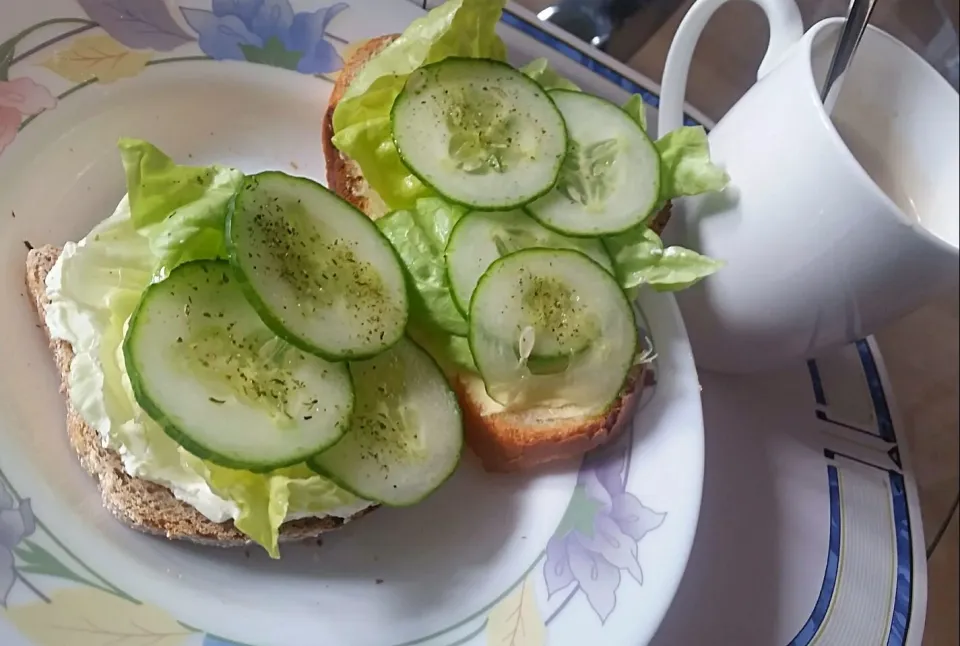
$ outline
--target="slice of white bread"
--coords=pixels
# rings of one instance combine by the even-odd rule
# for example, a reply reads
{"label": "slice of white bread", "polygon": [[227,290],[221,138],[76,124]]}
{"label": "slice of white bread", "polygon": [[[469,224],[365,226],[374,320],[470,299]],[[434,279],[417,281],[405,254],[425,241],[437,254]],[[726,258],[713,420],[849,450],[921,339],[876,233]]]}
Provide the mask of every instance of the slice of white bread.
{"label": "slice of white bread", "polygon": [[[524,469],[548,462],[578,457],[615,437],[632,419],[636,400],[643,381],[644,366],[638,364],[630,375],[619,397],[604,412],[588,414],[574,407],[555,409],[540,408],[521,411],[508,411],[488,397],[482,382],[475,374],[455,374],[451,378],[464,414],[466,441],[481,460],[485,469],[492,471],[511,471]],[[397,35],[386,35],[367,41],[349,57],[337,79],[323,119],[323,147],[325,155],[328,187],[375,220],[388,211],[383,201],[367,183],[358,165],[333,145],[332,113],[358,71],[395,39]],[[669,205],[654,218],[650,227],[659,232],[669,217]]]}
{"label": "slice of white bread", "polygon": [[[83,468],[97,480],[105,507],[124,524],[142,532],[209,545],[226,547],[250,544],[250,539],[236,528],[233,522],[213,523],[190,505],[180,501],[166,487],[126,474],[118,453],[103,447],[99,434],[85,422],[70,403],[67,390],[70,367],[74,354],[70,345],[62,340],[50,339],[50,345],[61,379],[60,391],[67,400],[67,434]],[[60,254],[60,248],[44,246],[29,251],[26,263],[26,281],[31,299],[48,336],[44,313],[49,301],[46,294],[45,280]],[[287,542],[314,538],[372,510],[368,508],[349,518],[310,518],[286,522],[280,529],[280,542]]]}

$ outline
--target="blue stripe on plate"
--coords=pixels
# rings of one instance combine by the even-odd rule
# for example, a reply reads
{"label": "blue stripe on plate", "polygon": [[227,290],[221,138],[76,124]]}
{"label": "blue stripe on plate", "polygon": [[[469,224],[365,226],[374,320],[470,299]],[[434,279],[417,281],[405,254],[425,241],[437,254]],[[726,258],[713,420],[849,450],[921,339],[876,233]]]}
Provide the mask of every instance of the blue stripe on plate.
{"label": "blue stripe on plate", "polygon": [[893,507],[897,549],[897,576],[895,597],[890,629],[886,646],[903,646],[906,642],[912,611],[912,584],[913,562],[911,524],[904,478],[901,474],[889,472],[890,482],[893,498]]}
{"label": "blue stripe on plate", "polygon": [[882,438],[878,431],[868,431],[853,425],[838,421],[829,417],[823,410],[817,410],[815,413],[816,418],[822,421],[845,428],[851,431],[867,435],[874,438]]}
{"label": "blue stripe on plate", "polygon": [[[855,343],[867,384],[877,423],[877,430],[868,430],[829,418],[827,412],[819,410],[815,412],[816,417],[823,421],[874,437],[878,437],[888,442],[897,443],[891,415],[877,365],[868,341],[863,338]],[[807,364],[814,392],[816,403],[822,406],[828,406],[818,365],[815,360],[808,360]],[[899,455],[894,461],[900,466]]]}
{"label": "blue stripe on plate", "polygon": [[[914,562],[909,504],[906,492],[906,481],[902,474],[864,460],[827,449],[823,455],[829,460],[839,457],[888,473],[892,499],[891,500],[895,533],[897,573],[894,600],[889,631],[885,646],[905,646],[912,615],[912,590]],[[833,547],[832,539],[835,519],[834,508],[834,482],[831,478],[831,557],[828,557],[828,565],[824,583],[825,588],[829,576]],[[808,642],[797,642],[796,638],[788,646],[807,646]],[[836,517],[839,522],[839,508]],[[807,628],[806,624],[800,634]],[[830,465],[828,469],[836,469]]]}
{"label": "blue stripe on plate", "polygon": [[[571,46],[562,40],[548,33],[535,23],[529,22],[506,9],[502,13],[501,21],[538,41],[632,94],[638,94],[643,98],[644,102],[654,107],[658,107],[660,99],[658,95],[585,53]],[[684,115],[684,124],[692,126],[702,125],[688,115]]]}
{"label": "blue stripe on plate", "polygon": [[837,466],[827,466],[828,472],[830,507],[830,522],[829,547],[826,568],[820,592],[810,617],[788,646],[808,646],[816,635],[825,619],[836,588],[839,565],[841,526],[842,519],[840,504],[839,478]]}
{"label": "blue stripe on plate", "polygon": [[875,413],[877,417],[880,436],[887,441],[896,442],[896,438],[893,426],[892,419],[877,366],[869,344],[866,340],[859,340],[856,345],[867,381],[870,395],[874,405]]}
{"label": "blue stripe on plate", "polygon": [[809,360],[807,363],[812,383],[815,399],[818,404],[823,405],[827,404],[823,388],[822,381],[817,363],[813,360]]}

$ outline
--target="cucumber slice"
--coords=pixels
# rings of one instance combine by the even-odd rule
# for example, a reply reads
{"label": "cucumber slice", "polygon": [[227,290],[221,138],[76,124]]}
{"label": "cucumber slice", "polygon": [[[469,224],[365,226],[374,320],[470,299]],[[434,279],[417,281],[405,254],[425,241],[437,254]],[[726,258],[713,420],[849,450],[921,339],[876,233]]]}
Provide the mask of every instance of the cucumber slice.
{"label": "cucumber slice", "polygon": [[408,339],[403,339],[385,353],[372,359],[350,363],[350,369],[356,388],[357,404],[351,428],[336,445],[309,460],[310,466],[360,497],[390,506],[406,506],[420,501],[442,484],[455,470],[462,450],[463,426],[457,401],[436,363],[425,351]]}
{"label": "cucumber slice", "polygon": [[289,346],[266,328],[243,294],[227,262],[204,260],[187,263],[173,270],[165,280],[148,286],[129,322],[123,345],[124,360],[136,402],[179,444],[192,454],[225,467],[263,472],[298,463],[338,441],[349,426],[353,407],[353,389],[346,365],[329,362]]}
{"label": "cucumber slice", "polygon": [[265,323],[279,337],[304,351],[332,360],[367,358],[385,350],[402,337],[408,316],[408,301],[404,275],[394,249],[369,218],[322,186],[310,180],[274,171],[247,177],[230,207],[226,231],[228,254],[244,292]]}
{"label": "cucumber slice", "polygon": [[545,228],[519,209],[508,212],[471,212],[460,220],[453,229],[445,251],[448,278],[456,305],[464,314],[468,312],[472,295],[479,279],[495,260],[512,252],[533,247],[574,249],[584,253],[612,274],[614,270],[610,257],[599,240],[568,237]]}
{"label": "cucumber slice", "polygon": [[417,177],[447,199],[476,209],[505,210],[525,204],[549,191],[556,181],[567,147],[567,136],[563,119],[550,97],[537,83],[505,63],[482,59],[448,58],[413,71],[395,102],[391,114],[394,140],[403,161]]}
{"label": "cucumber slice", "polygon": [[[490,397],[507,407],[559,406],[571,404],[592,410],[602,410],[618,396],[633,362],[637,343],[637,331],[633,310],[626,296],[609,272],[579,251],[563,249],[525,249],[503,257],[493,263],[478,283],[471,302],[469,340],[474,359]],[[535,356],[553,357],[552,361],[529,362]]]}
{"label": "cucumber slice", "polygon": [[659,202],[660,178],[660,159],[656,147],[637,122],[616,105],[605,100],[582,92],[555,90],[550,93],[564,117],[570,137],[570,150],[565,160],[555,187],[550,193],[528,205],[529,212],[546,227],[574,236],[597,236],[622,232],[643,222],[655,209]]}

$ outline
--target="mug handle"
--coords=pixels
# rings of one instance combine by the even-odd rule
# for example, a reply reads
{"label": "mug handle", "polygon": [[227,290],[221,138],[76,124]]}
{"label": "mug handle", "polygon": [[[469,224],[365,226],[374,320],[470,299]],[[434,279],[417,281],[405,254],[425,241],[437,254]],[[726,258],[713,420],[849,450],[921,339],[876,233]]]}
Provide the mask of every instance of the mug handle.
{"label": "mug handle", "polygon": [[[662,136],[683,125],[684,109],[684,99],[689,69],[695,48],[704,28],[717,9],[729,0],[699,0],[694,3],[680,23],[669,50],[664,69],[658,115],[658,136]],[[783,56],[803,35],[802,17],[794,0],[751,0],[765,12],[770,28],[770,36],[767,50],[758,71],[758,81],[779,63]]]}

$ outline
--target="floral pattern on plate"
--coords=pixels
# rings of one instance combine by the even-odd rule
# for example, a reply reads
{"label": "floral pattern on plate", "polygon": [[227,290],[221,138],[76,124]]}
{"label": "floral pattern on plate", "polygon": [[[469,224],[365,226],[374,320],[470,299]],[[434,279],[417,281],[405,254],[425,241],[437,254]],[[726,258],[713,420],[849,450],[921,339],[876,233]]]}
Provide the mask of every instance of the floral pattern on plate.
{"label": "floral pattern on plate", "polygon": [[20,575],[15,566],[14,551],[24,539],[34,533],[36,526],[29,500],[15,501],[11,494],[0,484],[0,606],[6,607],[9,594]]}
{"label": "floral pattern on plate", "polygon": [[53,108],[57,101],[48,90],[28,77],[21,77],[11,80],[0,80],[0,154],[13,141],[25,117],[36,115],[45,110]]}
{"label": "floral pattern on plate", "polygon": [[[58,101],[93,83],[109,83],[141,73],[145,68],[159,64],[203,60],[236,60],[273,66],[311,75],[324,75],[337,72],[342,66],[343,59],[334,42],[346,51],[353,49],[347,41],[328,32],[329,24],[349,6],[341,2],[306,12],[295,12],[288,0],[211,0],[209,9],[177,7],[190,32],[177,21],[164,0],[77,0],[87,18],[55,18],[37,23],[0,42],[0,155],[13,142],[17,134],[43,112],[54,108]],[[13,67],[26,67],[27,59],[59,43],[66,43],[66,47],[56,50],[39,64],[75,84],[57,95],[28,76],[13,76]],[[54,28],[62,30],[33,47],[25,48],[21,45],[41,30],[47,32]],[[194,51],[187,55],[157,56],[178,49]]]}
{"label": "floral pattern on plate", "polygon": [[288,0],[214,0],[211,11],[186,8],[181,9],[184,18],[197,33],[200,49],[211,58],[222,60],[240,60],[271,65],[308,74],[323,74],[339,70],[343,62],[335,47],[326,40],[326,29],[331,20],[349,6],[343,3],[321,8],[313,12],[293,12]]}
{"label": "floral pattern on plate", "polygon": [[178,646],[198,631],[180,623],[161,608],[136,601],[85,566],[35,517],[29,499],[21,497],[0,472],[0,616],[8,619],[37,646],[62,646],[69,635],[71,646],[100,646],[108,642],[115,645],[148,643]]}
{"label": "floral pattern on plate", "polygon": [[638,558],[638,542],[649,532],[661,526],[667,514],[653,511],[642,504],[637,497],[626,491],[627,449],[621,444],[614,447],[617,451],[601,451],[587,456],[581,469],[570,506],[555,534],[547,544],[544,571],[547,592],[551,596],[575,582],[603,623],[616,607],[616,592],[621,582],[621,572],[625,571],[639,584],[643,584],[643,574]]}

